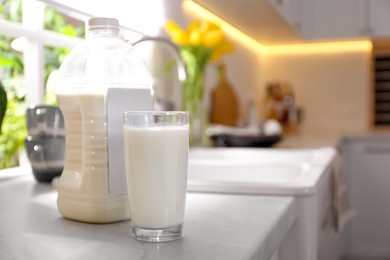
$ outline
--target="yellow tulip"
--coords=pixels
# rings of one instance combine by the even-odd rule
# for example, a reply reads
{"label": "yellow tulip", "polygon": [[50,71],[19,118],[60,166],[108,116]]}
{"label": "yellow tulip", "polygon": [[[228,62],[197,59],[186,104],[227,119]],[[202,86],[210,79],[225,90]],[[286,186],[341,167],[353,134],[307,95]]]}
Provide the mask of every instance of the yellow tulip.
{"label": "yellow tulip", "polygon": [[233,51],[234,47],[231,43],[226,40],[223,32],[219,26],[213,23],[208,21],[202,22],[198,20],[194,20],[188,25],[187,30],[182,29],[181,27],[172,20],[168,19],[164,26],[165,31],[168,33],[174,43],[181,46],[185,45],[202,46],[209,51],[213,51],[212,55],[212,59],[215,60],[219,59],[223,54]]}
{"label": "yellow tulip", "polygon": [[170,20],[167,20],[164,26],[165,29],[167,33],[171,36],[177,31],[182,31],[182,28],[175,23],[174,21],[169,19]]}
{"label": "yellow tulip", "polygon": [[187,29],[188,33],[190,33],[196,29],[199,29],[201,26],[201,22],[198,20],[194,20],[189,23],[191,24],[189,24]]}
{"label": "yellow tulip", "polygon": [[202,24],[202,29],[201,29],[203,33],[205,33],[215,30],[220,30],[219,26],[218,26],[215,24],[211,22],[207,21]]}
{"label": "yellow tulip", "polygon": [[221,49],[225,52],[223,53],[228,53],[234,51],[234,46],[231,42],[227,41],[226,41],[221,45]]}
{"label": "yellow tulip", "polygon": [[231,52],[235,49],[234,48],[233,44],[227,41],[224,41],[223,43],[216,48],[212,54],[211,59],[211,60],[216,61],[220,59],[223,54]]}
{"label": "yellow tulip", "polygon": [[171,37],[172,37],[172,41],[177,44],[181,45],[185,45],[189,44],[189,37],[187,32],[180,30],[180,31],[178,30],[174,32]]}
{"label": "yellow tulip", "polygon": [[222,31],[220,30],[213,30],[204,34],[203,39],[203,45],[208,48],[212,48],[220,44],[224,39],[224,35]]}
{"label": "yellow tulip", "polygon": [[196,46],[199,46],[201,44],[202,40],[202,35],[200,30],[199,29],[195,29],[193,30],[192,30],[189,36],[189,44]]}
{"label": "yellow tulip", "polygon": [[223,53],[220,49],[216,49],[212,54],[210,60],[215,61],[217,61],[222,57]]}

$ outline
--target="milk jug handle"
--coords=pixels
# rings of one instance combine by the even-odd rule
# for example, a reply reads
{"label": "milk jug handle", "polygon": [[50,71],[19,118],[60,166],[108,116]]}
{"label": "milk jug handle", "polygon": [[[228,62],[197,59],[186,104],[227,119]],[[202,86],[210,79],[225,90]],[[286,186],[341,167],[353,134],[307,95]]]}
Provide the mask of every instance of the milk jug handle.
{"label": "milk jug handle", "polygon": [[132,46],[136,47],[136,45],[140,44],[140,43],[149,41],[154,42],[160,42],[165,44],[171,48],[173,49],[178,71],[178,78],[181,83],[183,83],[187,78],[187,73],[185,65],[180,55],[178,48],[169,40],[165,38],[161,37],[150,37],[146,36],[133,43],[132,42]]}

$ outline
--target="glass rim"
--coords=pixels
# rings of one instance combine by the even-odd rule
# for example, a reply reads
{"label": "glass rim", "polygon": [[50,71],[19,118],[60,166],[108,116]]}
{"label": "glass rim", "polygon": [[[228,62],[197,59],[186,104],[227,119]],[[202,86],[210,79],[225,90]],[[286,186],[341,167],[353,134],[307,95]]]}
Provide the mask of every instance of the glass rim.
{"label": "glass rim", "polygon": [[127,111],[123,112],[124,117],[125,116],[130,115],[189,115],[189,112],[187,111]]}

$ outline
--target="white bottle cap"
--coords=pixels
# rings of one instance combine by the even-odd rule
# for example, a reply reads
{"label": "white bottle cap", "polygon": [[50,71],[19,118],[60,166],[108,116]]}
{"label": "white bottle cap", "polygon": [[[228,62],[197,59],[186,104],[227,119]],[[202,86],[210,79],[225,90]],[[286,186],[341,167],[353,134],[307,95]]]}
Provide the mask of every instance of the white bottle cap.
{"label": "white bottle cap", "polygon": [[89,19],[86,25],[86,31],[87,31],[95,29],[107,29],[119,31],[119,23],[117,19],[113,18],[94,17]]}

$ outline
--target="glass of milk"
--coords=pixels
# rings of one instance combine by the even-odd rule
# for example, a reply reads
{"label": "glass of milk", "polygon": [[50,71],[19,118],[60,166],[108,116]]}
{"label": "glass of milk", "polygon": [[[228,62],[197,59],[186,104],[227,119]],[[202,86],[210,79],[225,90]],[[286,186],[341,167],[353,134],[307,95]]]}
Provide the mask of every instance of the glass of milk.
{"label": "glass of milk", "polygon": [[131,221],[132,234],[138,240],[152,242],[162,242],[174,240],[181,237],[184,218],[187,182],[187,173],[189,142],[189,113],[178,111],[134,111],[124,113],[124,134],[125,162]]}

